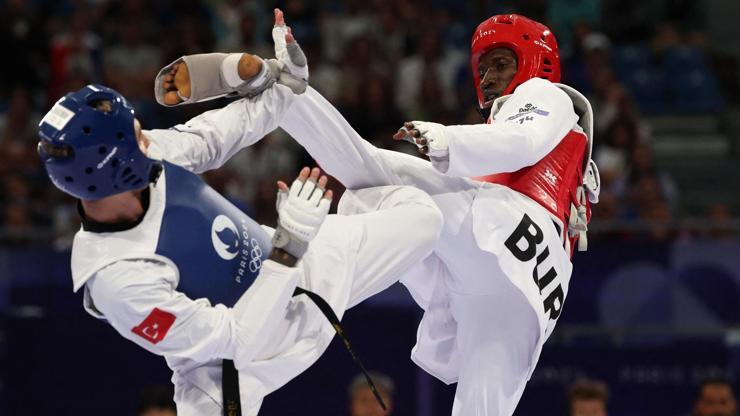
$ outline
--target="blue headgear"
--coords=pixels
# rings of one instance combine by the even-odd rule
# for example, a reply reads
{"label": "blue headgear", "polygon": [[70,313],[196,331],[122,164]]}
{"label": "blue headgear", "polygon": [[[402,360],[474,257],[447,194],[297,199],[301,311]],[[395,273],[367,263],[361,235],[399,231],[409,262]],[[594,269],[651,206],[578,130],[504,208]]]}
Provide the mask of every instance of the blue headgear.
{"label": "blue headgear", "polygon": [[[79,90],[67,94],[54,105],[39,124],[39,154],[53,183],[61,190],[80,199],[93,200],[130,190],[145,188],[160,170],[160,163],[145,156],[140,150],[136,140],[134,128],[134,110],[121,94],[110,88],[98,85],[89,85]],[[65,151],[65,157],[56,157],[45,150],[44,142]],[[96,108],[95,103],[104,100],[110,102],[110,111]]]}

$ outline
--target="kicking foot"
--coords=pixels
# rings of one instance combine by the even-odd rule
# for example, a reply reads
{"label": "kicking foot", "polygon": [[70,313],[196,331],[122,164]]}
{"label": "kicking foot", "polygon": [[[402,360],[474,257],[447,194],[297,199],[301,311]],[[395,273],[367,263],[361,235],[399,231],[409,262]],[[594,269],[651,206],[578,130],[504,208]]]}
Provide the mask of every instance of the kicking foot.
{"label": "kicking foot", "polygon": [[184,61],[173,65],[168,74],[165,75],[162,79],[162,87],[166,92],[164,95],[164,103],[168,105],[175,105],[189,98],[190,96],[190,78],[188,68]]}
{"label": "kicking foot", "polygon": [[[188,100],[191,95],[191,86],[190,73],[187,65],[184,60],[174,64],[165,75],[161,77],[161,87],[165,92],[163,99],[165,105],[176,105]],[[254,55],[244,53],[239,60],[238,65],[238,75],[242,80],[247,81],[251,79],[260,73],[262,66],[262,61]]]}

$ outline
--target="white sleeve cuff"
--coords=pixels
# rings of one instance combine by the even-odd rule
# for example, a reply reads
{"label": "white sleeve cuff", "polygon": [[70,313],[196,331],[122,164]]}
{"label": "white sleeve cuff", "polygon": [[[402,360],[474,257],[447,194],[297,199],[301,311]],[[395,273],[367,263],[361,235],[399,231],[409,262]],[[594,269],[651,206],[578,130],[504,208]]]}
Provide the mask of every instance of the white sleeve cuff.
{"label": "white sleeve cuff", "polygon": [[284,265],[273,260],[268,259],[263,262],[261,272],[265,271],[273,275],[280,277],[292,278],[297,268]]}
{"label": "white sleeve cuff", "polygon": [[449,155],[445,157],[434,157],[430,156],[429,158],[433,167],[439,172],[444,174],[449,170],[450,160]]}

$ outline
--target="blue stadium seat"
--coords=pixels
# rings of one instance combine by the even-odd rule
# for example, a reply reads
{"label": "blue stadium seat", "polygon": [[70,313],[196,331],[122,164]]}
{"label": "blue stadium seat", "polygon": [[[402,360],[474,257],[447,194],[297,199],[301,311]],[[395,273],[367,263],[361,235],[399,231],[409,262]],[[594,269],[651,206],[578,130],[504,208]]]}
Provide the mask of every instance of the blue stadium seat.
{"label": "blue stadium seat", "polygon": [[627,71],[621,76],[625,85],[634,98],[636,104],[642,113],[650,115],[663,114],[667,109],[666,96],[666,83],[663,71],[648,67],[641,68],[634,68],[630,71]]}
{"label": "blue stadium seat", "polygon": [[652,115],[663,113],[667,110],[665,78],[661,70],[655,69],[652,59],[651,51],[646,45],[629,45],[615,46],[612,51],[612,59],[613,69],[617,78],[623,83],[633,96],[637,105],[641,112]]}
{"label": "blue stadium seat", "polygon": [[694,46],[680,46],[667,49],[664,53],[662,66],[668,78],[667,83],[671,109],[680,113],[693,114],[711,113],[721,110],[724,104],[718,87],[716,78],[709,65],[702,49]]}
{"label": "blue stadium seat", "polygon": [[663,55],[663,65],[666,71],[675,71],[683,69],[707,69],[708,67],[706,56],[700,48],[693,46],[679,46],[666,49]]}
{"label": "blue stadium seat", "polygon": [[612,50],[612,61],[614,69],[619,74],[625,69],[628,73],[631,69],[640,68],[645,68],[650,66],[652,60],[651,53],[647,46],[641,45],[624,45],[620,46],[615,46]]}
{"label": "blue stadium seat", "polygon": [[669,93],[672,99],[671,104],[672,109],[678,112],[690,114],[696,114],[711,113],[722,110],[724,103],[720,94],[714,74],[708,68],[696,68],[685,70],[680,69],[671,71],[668,82]]}

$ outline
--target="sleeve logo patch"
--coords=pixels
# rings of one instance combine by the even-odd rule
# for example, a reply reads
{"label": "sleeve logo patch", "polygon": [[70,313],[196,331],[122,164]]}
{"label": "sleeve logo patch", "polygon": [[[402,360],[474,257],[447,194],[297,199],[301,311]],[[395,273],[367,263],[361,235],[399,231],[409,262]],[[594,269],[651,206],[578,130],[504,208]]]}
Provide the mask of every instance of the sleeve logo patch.
{"label": "sleeve logo patch", "polygon": [[175,315],[171,313],[163,311],[155,307],[150,314],[138,325],[133,328],[132,332],[141,337],[154,344],[156,344],[164,339],[167,333],[174,323],[176,319]]}
{"label": "sleeve logo patch", "polygon": [[512,121],[517,120],[521,124],[525,121],[529,121],[533,120],[532,114],[543,116],[548,116],[550,111],[543,110],[532,104],[528,102],[523,108],[519,108],[518,113],[507,118],[507,121]]}

